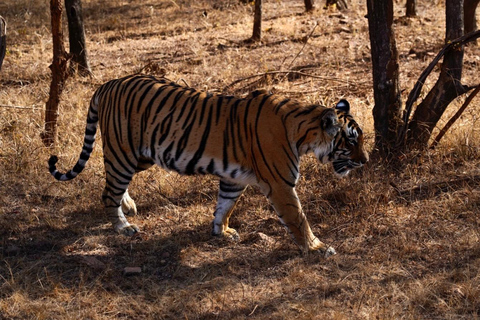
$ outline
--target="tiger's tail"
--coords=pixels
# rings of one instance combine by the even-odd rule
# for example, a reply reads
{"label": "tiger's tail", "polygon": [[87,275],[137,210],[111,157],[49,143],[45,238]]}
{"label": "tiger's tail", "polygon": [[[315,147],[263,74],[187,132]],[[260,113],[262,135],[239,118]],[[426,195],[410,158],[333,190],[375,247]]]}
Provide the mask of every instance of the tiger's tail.
{"label": "tiger's tail", "polygon": [[63,173],[57,170],[56,165],[58,159],[56,155],[52,155],[48,161],[49,168],[49,172],[58,180],[62,181],[66,181],[74,179],[85,167],[86,163],[89,159],[94,147],[95,140],[98,123],[98,106],[99,98],[97,92],[92,98],[90,104],[88,113],[86,126],[84,138],[84,142],[81,153],[77,162],[74,167],[69,172]]}

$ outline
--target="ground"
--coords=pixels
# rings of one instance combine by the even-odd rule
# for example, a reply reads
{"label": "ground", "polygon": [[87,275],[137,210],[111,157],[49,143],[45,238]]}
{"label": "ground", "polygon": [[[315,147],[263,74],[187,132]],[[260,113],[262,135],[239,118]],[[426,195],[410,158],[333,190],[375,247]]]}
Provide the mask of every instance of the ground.
{"label": "ground", "polygon": [[[319,103],[330,106],[343,97],[349,100],[356,118],[365,130],[369,150],[373,149],[373,91],[365,1],[350,0],[348,12],[323,7],[319,0],[315,12],[305,14],[302,0],[264,1],[263,41],[249,44],[253,22],[253,6],[236,0],[104,1],[83,0],[87,47],[94,77],[70,77],[60,103],[57,141],[54,148],[43,147],[40,138],[51,77],[52,45],[48,1],[8,0],[0,4],[0,12],[8,24],[7,54],[0,76],[0,319],[329,319],[472,319],[480,316],[480,197],[478,97],[436,148],[394,170],[375,158],[364,168],[343,179],[336,178],[330,166],[320,164],[311,156],[304,157],[297,191],[314,232],[339,253],[327,259],[316,253],[302,253],[289,237],[266,200],[256,188],[249,187],[236,208],[231,223],[242,239],[236,242],[214,238],[210,235],[218,182],[214,177],[184,177],[155,167],[136,176],[129,190],[140,212],[129,220],[139,225],[143,231],[134,237],[115,235],[102,208],[100,197],[104,182],[101,145],[98,144],[83,173],[67,184],[55,181],[48,173],[47,160],[51,154],[58,154],[60,169],[70,169],[81,151],[88,102],[96,87],[111,79],[140,71],[161,75],[196,88],[242,96],[255,89],[266,89],[308,103]],[[403,101],[426,66],[443,46],[445,28],[443,1],[418,1],[418,18],[404,18],[404,2],[395,2],[395,31],[400,58],[400,78]],[[468,86],[478,84],[479,46],[466,47],[463,80]],[[439,125],[440,129],[463,102],[465,96],[453,103]],[[435,84],[435,73],[426,81],[423,95]]]}

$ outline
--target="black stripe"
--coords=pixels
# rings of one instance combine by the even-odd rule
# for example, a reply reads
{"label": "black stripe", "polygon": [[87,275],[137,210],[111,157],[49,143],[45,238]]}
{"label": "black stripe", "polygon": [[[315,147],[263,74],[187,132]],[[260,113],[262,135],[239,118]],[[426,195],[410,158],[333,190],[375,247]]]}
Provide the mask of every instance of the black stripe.
{"label": "black stripe", "polygon": [[298,172],[298,166],[297,162],[293,160],[290,156],[290,153],[294,154],[293,153],[291,149],[290,148],[290,152],[284,147],[286,146],[282,146],[282,148],[285,154],[290,162],[290,163],[295,169],[298,174],[299,170]]}
{"label": "black stripe", "polygon": [[[111,161],[105,158],[104,157],[104,162],[108,164],[113,171],[119,176],[125,179],[126,180],[131,180],[131,176],[132,176],[134,172],[129,172],[128,170],[124,170],[126,171],[126,173],[119,171],[118,168],[115,167]],[[119,164],[123,167],[123,166],[120,162]],[[123,168],[126,169],[125,167]]]}
{"label": "black stripe", "polygon": [[207,167],[207,172],[211,174],[214,174],[215,168],[214,160],[212,158],[208,166]]}
{"label": "black stripe", "polygon": [[[151,106],[158,97],[156,93],[155,95],[147,106],[143,111],[142,120],[140,123],[140,138],[138,148],[139,146],[139,148],[143,146],[143,140],[144,136],[143,133],[147,130],[148,126],[148,115],[146,115],[150,113]],[[156,114],[155,118],[158,115],[159,109],[163,109],[168,100],[174,92],[175,92],[176,88],[169,88],[171,89],[166,95],[160,102],[157,106]],[[149,146],[153,146],[153,143],[152,145]]]}
{"label": "black stripe", "polygon": [[[203,121],[204,115],[208,100],[212,97],[212,94],[208,93],[207,94],[205,98],[203,98],[203,101],[202,106],[200,114],[199,123],[200,125]],[[211,115],[211,111],[210,109],[210,113]]]}
{"label": "black stripe", "polygon": [[236,162],[240,162],[239,161],[237,153],[235,129],[235,125],[237,122],[238,113],[238,109],[239,103],[243,100],[237,100],[232,106],[230,110],[230,114],[229,129],[232,145],[233,157]]}
{"label": "black stripe", "polygon": [[220,185],[219,187],[221,191],[228,193],[235,192],[239,192],[241,191],[246,187],[226,182],[224,180],[220,180]]}
{"label": "black stripe", "polygon": [[276,105],[274,111],[276,115],[279,111],[280,111],[281,107],[290,101],[290,99],[285,99],[283,100]]}
{"label": "black stripe", "polygon": [[221,113],[221,112],[223,105],[222,106],[224,97],[223,96],[219,96],[217,97],[218,101],[217,99],[216,117],[216,125],[218,125]]}
{"label": "black stripe", "polygon": [[[179,121],[183,116],[183,115],[187,108],[190,108],[190,112],[192,112],[192,107],[194,104],[193,99],[194,101],[196,96],[198,99],[198,95],[201,93],[196,93],[193,89],[189,90],[189,91],[184,103],[183,104],[181,110],[180,108],[180,113],[179,113],[175,122],[179,122]],[[193,93],[194,95],[192,96],[191,94]]]}
{"label": "black stripe", "polygon": [[313,111],[317,109],[317,106],[315,105],[311,105],[306,107],[300,112],[294,115],[294,118],[297,118],[301,116],[308,115],[313,112]]}
{"label": "black stripe", "polygon": [[171,154],[169,153],[172,151],[175,141],[172,141],[167,147],[164,151],[162,156],[163,160],[163,162],[168,168],[169,163],[172,158]]}
{"label": "black stripe", "polygon": [[229,161],[228,160],[228,151],[229,143],[228,128],[225,128],[223,136],[223,151],[222,149],[223,155],[222,159],[223,165],[223,171],[225,172],[227,170]]}
{"label": "black stripe", "polygon": [[[210,133],[212,116],[212,106],[210,106],[207,118],[207,122],[198,148],[193,157],[189,162],[186,168],[186,173],[189,174],[193,174],[196,165],[201,158],[205,149],[209,134]],[[202,113],[204,112],[203,111],[206,107],[208,100],[209,99],[205,99],[203,102],[202,109]],[[201,124],[202,117],[200,117],[200,122]]]}
{"label": "black stripe", "polygon": [[188,145],[188,139],[192,129],[196,116],[194,116],[193,120],[184,130],[183,134],[178,141],[176,149],[175,157],[175,161],[177,161],[180,157],[183,152]]}
{"label": "black stripe", "polygon": [[295,188],[295,183],[293,183],[285,178],[282,174],[278,169],[274,163],[273,166],[276,172],[281,179],[288,185],[293,188],[294,186]]}
{"label": "black stripe", "polygon": [[[131,125],[135,122],[127,121],[132,119],[132,114],[134,111],[134,104],[138,94],[144,89],[136,105],[137,107],[135,112],[138,114],[140,112],[140,108],[143,106],[143,102],[155,84],[155,82],[151,83],[147,82],[144,78],[142,81],[139,81],[130,89],[126,99],[125,100],[125,112],[127,123],[127,135],[128,143],[130,147],[131,154],[134,158],[136,162],[138,162],[138,158],[134,141],[132,134],[138,130],[140,130],[140,133],[144,133],[143,128],[132,128]],[[141,143],[136,147],[140,147],[142,145]],[[137,86],[140,82],[140,85],[137,90]],[[142,122],[139,124],[142,126]],[[140,134],[140,138],[143,136]]]}
{"label": "black stripe", "polygon": [[[191,98],[186,100],[189,101],[191,101],[189,105],[189,109],[190,109],[187,115],[187,116],[183,122],[182,127],[182,129],[186,129],[185,128],[189,123],[190,119],[195,112],[196,115],[196,104],[201,94],[201,92],[200,92],[195,95],[190,97]],[[195,119],[191,122],[193,123],[195,120]],[[179,119],[179,117],[177,120],[178,123]]]}
{"label": "black stripe", "polygon": [[272,170],[268,164],[267,159],[263,151],[258,134],[258,130],[257,130],[261,112],[266,101],[269,97],[265,96],[259,105],[256,118],[255,124],[256,142],[257,140],[258,149],[267,168],[271,174],[274,178],[275,181],[277,181],[274,174]]}

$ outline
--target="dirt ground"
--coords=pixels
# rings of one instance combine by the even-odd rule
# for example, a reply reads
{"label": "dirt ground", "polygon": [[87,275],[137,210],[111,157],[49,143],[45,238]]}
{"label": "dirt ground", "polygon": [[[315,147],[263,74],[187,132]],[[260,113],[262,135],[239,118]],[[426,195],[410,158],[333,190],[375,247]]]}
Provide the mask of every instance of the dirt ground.
{"label": "dirt ground", "polygon": [[[368,30],[365,1],[352,0],[346,13],[324,7],[318,0],[316,11],[307,14],[301,0],[264,0],[263,41],[249,44],[253,22],[253,6],[236,0],[144,0],[83,0],[88,53],[94,76],[90,78],[73,77],[68,80],[60,104],[57,143],[54,148],[45,148],[40,141],[51,76],[52,42],[48,1],[6,0],[0,3],[0,13],[8,22],[7,53],[0,76],[0,319],[478,319],[480,315],[480,152],[477,96],[437,148],[395,170],[376,160],[342,180],[335,177],[330,166],[320,164],[310,155],[303,159],[297,192],[315,233],[339,252],[328,260],[315,253],[303,254],[294,243],[259,190],[250,186],[240,200],[230,223],[242,237],[238,243],[211,237],[211,224],[218,186],[217,178],[206,176],[185,177],[155,167],[137,175],[128,190],[137,203],[139,214],[129,219],[143,230],[131,238],[114,234],[100,200],[104,179],[101,144],[97,145],[87,167],[75,180],[65,183],[55,181],[46,170],[50,154],[58,154],[62,171],[74,165],[82,146],[88,100],[99,85],[111,79],[140,71],[165,77],[196,88],[242,96],[255,89],[266,89],[305,102],[331,106],[342,97],[349,100],[356,118],[365,131],[369,151],[373,146],[373,95]],[[418,18],[404,18],[405,2],[395,1],[395,30],[400,59],[400,78],[404,102],[419,75],[442,47],[445,32],[444,1],[418,1]],[[473,45],[465,49],[463,82],[471,86],[479,83],[480,48]],[[464,96],[450,106],[439,125],[440,129],[463,102]],[[435,84],[436,73],[428,78],[422,96]]]}

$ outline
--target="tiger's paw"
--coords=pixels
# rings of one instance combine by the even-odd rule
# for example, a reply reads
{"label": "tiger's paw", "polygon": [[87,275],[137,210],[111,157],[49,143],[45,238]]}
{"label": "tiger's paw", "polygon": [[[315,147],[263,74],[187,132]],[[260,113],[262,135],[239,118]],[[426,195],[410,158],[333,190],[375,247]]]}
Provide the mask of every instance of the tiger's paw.
{"label": "tiger's paw", "polygon": [[325,258],[329,258],[329,257],[337,254],[335,249],[332,247],[328,247],[325,252],[324,255]]}
{"label": "tiger's paw", "polygon": [[324,254],[324,258],[328,258],[329,257],[337,254],[335,249],[333,247],[329,246],[322,242],[317,238],[315,238],[313,242],[309,245],[308,250],[311,251],[320,252]]}
{"label": "tiger's paw", "polygon": [[239,241],[240,239],[240,237],[238,233],[235,229],[227,227],[225,229],[218,233],[213,230],[212,233],[215,236],[221,237],[230,240],[235,241]]}
{"label": "tiger's paw", "polygon": [[238,233],[235,229],[231,228],[227,228],[223,233],[222,236],[225,238],[230,239],[228,240],[239,241],[240,239],[240,237]]}
{"label": "tiger's paw", "polygon": [[128,223],[126,224],[118,225],[114,226],[115,231],[120,234],[127,236],[132,236],[141,230],[139,228],[137,225]]}

